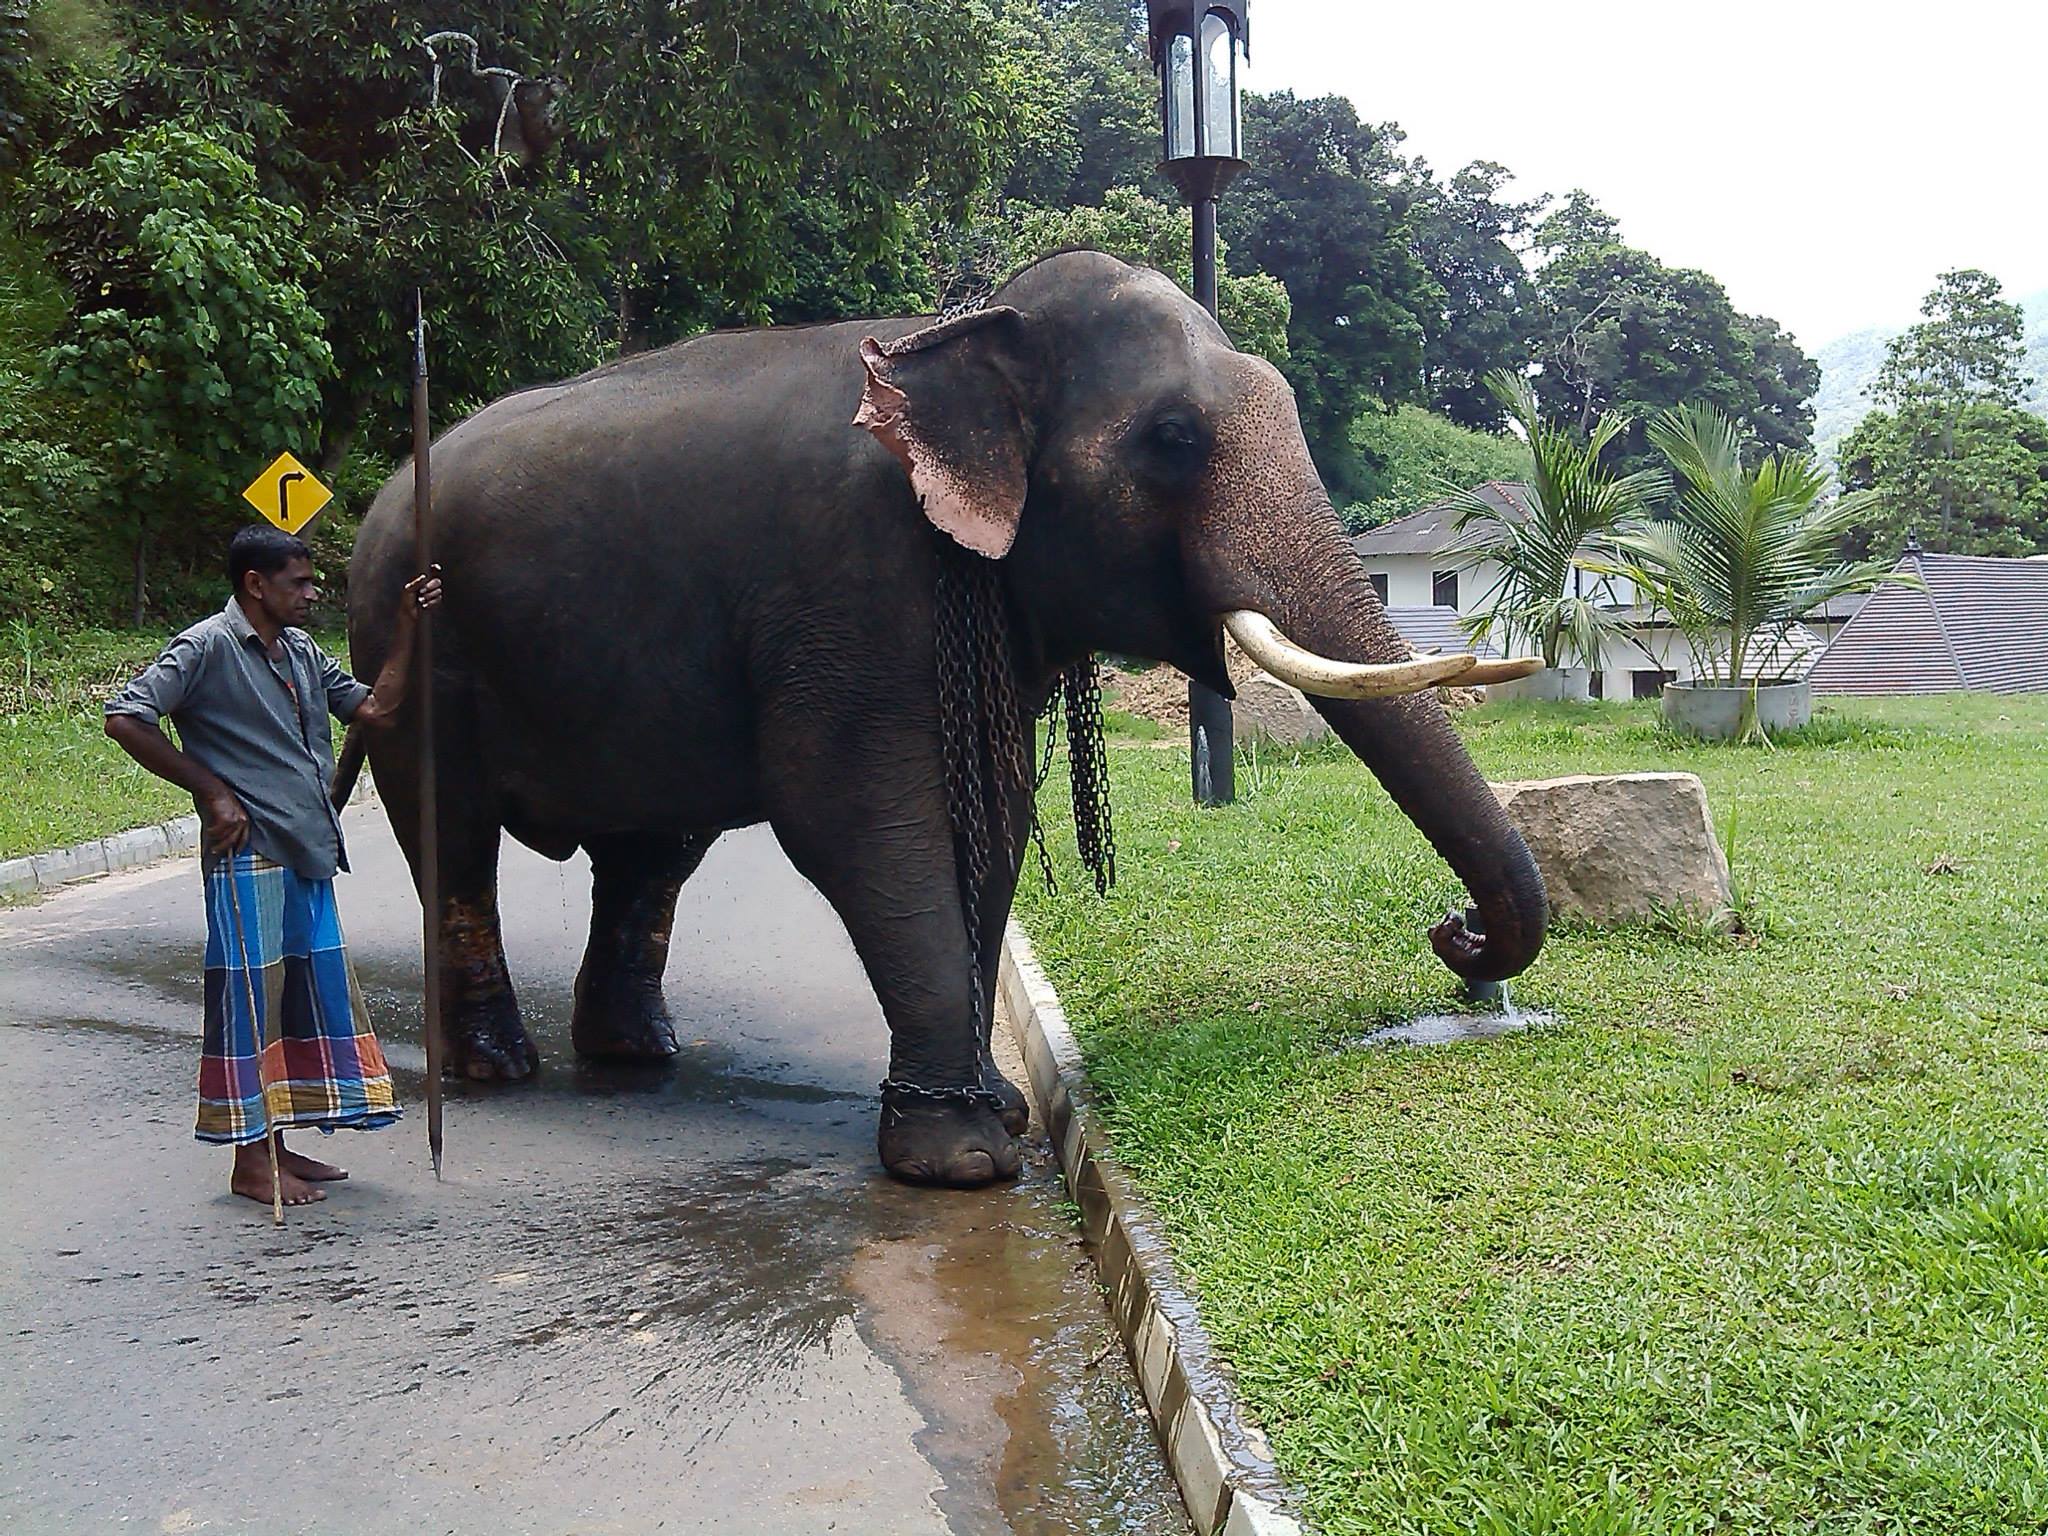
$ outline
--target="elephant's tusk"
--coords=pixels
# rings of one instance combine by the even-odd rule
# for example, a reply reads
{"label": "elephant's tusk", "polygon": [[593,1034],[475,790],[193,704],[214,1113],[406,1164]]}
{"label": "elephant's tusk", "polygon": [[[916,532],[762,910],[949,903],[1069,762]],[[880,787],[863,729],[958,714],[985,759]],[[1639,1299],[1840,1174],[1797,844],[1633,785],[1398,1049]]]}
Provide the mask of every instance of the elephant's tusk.
{"label": "elephant's tusk", "polygon": [[1267,616],[1254,610],[1235,610],[1224,615],[1224,627],[1249,657],[1268,672],[1309,694],[1343,699],[1370,699],[1413,693],[1444,684],[1461,681],[1479,664],[1476,657],[1465,653],[1385,664],[1345,663],[1314,653],[1289,640]]}
{"label": "elephant's tusk", "polygon": [[[1482,660],[1456,679],[1456,685],[1462,687],[1478,687],[1521,679],[1543,669],[1544,663],[1541,657],[1521,657],[1490,661]],[[1418,659],[1424,659],[1419,652]]]}

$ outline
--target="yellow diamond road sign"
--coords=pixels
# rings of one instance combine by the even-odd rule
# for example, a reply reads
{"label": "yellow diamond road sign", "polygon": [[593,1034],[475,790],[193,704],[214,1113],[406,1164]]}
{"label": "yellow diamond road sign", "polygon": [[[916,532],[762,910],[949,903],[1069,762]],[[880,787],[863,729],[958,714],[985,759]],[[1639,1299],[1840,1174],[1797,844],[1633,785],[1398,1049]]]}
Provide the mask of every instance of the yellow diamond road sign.
{"label": "yellow diamond road sign", "polygon": [[333,494],[290,453],[280,455],[242,494],[266,518],[286,532],[296,534],[327,504]]}

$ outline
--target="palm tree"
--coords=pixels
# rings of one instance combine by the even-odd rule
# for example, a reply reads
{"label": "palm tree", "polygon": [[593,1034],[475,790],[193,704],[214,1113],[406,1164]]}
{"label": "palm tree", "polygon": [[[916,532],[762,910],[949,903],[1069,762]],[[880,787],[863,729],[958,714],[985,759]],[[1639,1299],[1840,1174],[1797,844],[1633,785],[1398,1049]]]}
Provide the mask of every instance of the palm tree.
{"label": "palm tree", "polygon": [[1675,470],[1680,485],[1666,516],[1625,529],[1613,539],[1617,557],[1610,563],[1588,561],[1589,568],[1630,578],[1671,615],[1692,648],[1700,680],[1709,686],[1739,687],[1777,680],[1761,675],[1789,648],[1783,643],[1800,618],[1833,597],[1870,590],[1894,576],[1886,561],[1844,562],[1837,551],[1844,532],[1870,515],[1875,495],[1861,491],[1826,500],[1827,475],[1807,454],[1773,454],[1752,471],[1742,465],[1740,432],[1726,415],[1702,403],[1663,412],[1648,428],[1649,439]]}
{"label": "palm tree", "polygon": [[1574,591],[1573,572],[1585,550],[1641,514],[1665,482],[1657,470],[1616,475],[1601,463],[1604,450],[1626,425],[1616,412],[1601,414],[1585,441],[1543,418],[1528,380],[1498,369],[1483,381],[1527,439],[1533,462],[1532,478],[1521,487],[1528,515],[1519,522],[1502,518],[1497,508],[1469,490],[1457,489],[1460,568],[1496,563],[1503,573],[1466,624],[1476,642],[1500,632],[1510,651],[1521,641],[1539,651],[1548,668],[1574,661],[1597,668],[1604,637],[1619,627],[1613,610]]}

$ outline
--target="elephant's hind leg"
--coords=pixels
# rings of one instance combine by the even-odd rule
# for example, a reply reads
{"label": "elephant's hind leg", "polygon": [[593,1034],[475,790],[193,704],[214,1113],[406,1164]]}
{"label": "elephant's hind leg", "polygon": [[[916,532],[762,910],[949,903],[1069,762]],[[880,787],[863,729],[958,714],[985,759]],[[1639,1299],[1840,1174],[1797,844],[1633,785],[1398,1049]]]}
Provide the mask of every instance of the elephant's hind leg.
{"label": "elephant's hind leg", "polygon": [[[524,1079],[539,1069],[539,1052],[525,1029],[506,963],[496,898],[500,826],[464,717],[452,708],[447,728],[440,733],[439,770],[440,889],[439,950],[442,972],[442,1037],[446,1047],[445,1073],[481,1081]],[[416,739],[404,724],[388,740],[371,743],[371,759],[388,815],[417,883],[419,870],[419,801],[417,780],[409,770],[417,760]]]}
{"label": "elephant's hind leg", "polygon": [[575,985],[571,1043],[579,1055],[600,1059],[659,1062],[676,1054],[677,1040],[662,989],[675,907],[681,886],[699,866],[718,834],[690,836],[620,835],[588,841],[593,872],[592,924],[587,948]]}

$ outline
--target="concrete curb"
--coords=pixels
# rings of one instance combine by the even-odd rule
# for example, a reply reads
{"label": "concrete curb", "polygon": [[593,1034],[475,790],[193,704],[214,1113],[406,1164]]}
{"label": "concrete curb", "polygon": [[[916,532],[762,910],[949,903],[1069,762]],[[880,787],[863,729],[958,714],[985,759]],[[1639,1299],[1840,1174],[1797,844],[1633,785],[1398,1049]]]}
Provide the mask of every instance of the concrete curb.
{"label": "concrete curb", "polygon": [[[0,900],[48,893],[70,883],[197,853],[200,845],[200,823],[196,813],[65,847],[0,862]],[[358,781],[349,804],[361,804],[375,798],[374,787],[367,772]]]}
{"label": "concrete curb", "polygon": [[1114,1158],[1061,1003],[1014,920],[1005,932],[998,991],[1027,1068],[1030,1091],[1058,1155],[1111,1310],[1198,1536],[1302,1536],[1305,1527],[1283,1509],[1297,1503],[1275,1472],[1266,1440],[1245,1414],[1214,1355],[1193,1304],[1174,1268],[1158,1221]]}

